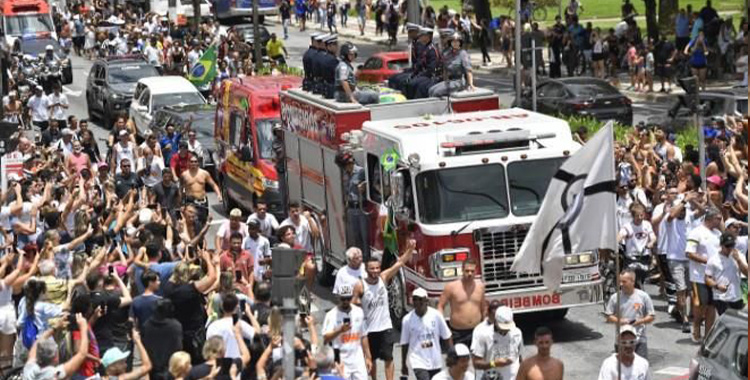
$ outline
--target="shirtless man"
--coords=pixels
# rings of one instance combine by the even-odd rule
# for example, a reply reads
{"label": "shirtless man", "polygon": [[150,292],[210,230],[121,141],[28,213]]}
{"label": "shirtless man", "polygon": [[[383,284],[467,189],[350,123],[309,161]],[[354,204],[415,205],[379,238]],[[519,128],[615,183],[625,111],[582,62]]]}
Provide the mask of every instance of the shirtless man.
{"label": "shirtless man", "polygon": [[553,342],[551,329],[541,325],[535,332],[534,337],[534,341],[537,348],[537,354],[526,359],[521,363],[516,380],[563,380],[564,366],[561,360],[551,357],[550,353]]}
{"label": "shirtless man", "polygon": [[450,319],[448,323],[453,335],[454,344],[462,343],[471,347],[473,329],[484,319],[485,291],[485,287],[481,280],[474,279],[477,265],[474,259],[470,258],[463,262],[462,269],[462,277],[446,285],[438,303],[438,311],[443,313],[446,304],[450,304]]}
{"label": "shirtless man", "polygon": [[182,173],[181,180],[185,194],[185,198],[187,202],[194,203],[206,207],[205,211],[207,212],[208,202],[206,191],[206,184],[209,184],[217,195],[218,203],[223,201],[220,188],[218,186],[214,181],[209,173],[199,167],[198,158],[192,155],[189,159],[189,169]]}

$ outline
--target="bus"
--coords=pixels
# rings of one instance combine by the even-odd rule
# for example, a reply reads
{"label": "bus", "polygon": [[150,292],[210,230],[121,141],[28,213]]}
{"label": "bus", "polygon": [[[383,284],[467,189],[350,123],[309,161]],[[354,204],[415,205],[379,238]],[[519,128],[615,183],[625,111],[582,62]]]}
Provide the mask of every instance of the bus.
{"label": "bus", "polygon": [[[217,17],[220,19],[227,19],[241,17],[248,17],[252,16],[253,10],[253,0],[216,0],[215,4]],[[279,13],[280,0],[258,0],[258,12],[261,17],[261,23],[262,21],[262,17],[267,15],[271,16]]]}

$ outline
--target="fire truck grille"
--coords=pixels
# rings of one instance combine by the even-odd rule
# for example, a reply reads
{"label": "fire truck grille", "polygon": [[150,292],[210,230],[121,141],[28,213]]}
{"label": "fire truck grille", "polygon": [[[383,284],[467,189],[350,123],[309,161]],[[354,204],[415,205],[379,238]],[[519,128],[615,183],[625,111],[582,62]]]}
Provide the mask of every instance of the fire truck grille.
{"label": "fire truck grille", "polygon": [[518,274],[510,270],[516,254],[519,250],[528,232],[527,228],[522,230],[497,232],[486,230],[479,231],[477,242],[481,253],[482,267],[482,273],[487,291],[496,291],[541,286],[543,283],[541,274]]}

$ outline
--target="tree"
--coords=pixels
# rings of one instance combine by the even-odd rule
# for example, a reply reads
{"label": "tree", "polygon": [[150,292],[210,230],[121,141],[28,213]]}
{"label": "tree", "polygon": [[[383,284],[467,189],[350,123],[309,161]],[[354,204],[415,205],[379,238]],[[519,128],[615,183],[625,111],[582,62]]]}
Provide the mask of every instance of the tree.
{"label": "tree", "polygon": [[675,16],[677,15],[679,8],[679,4],[678,0],[660,0],[659,4],[658,23],[663,36],[665,33],[669,34],[675,30],[673,29]]}
{"label": "tree", "polygon": [[[483,19],[490,21],[492,17],[489,1],[487,0],[467,0],[466,3],[471,2],[476,17],[477,23]],[[467,4],[462,8],[467,8]]]}
{"label": "tree", "polygon": [[644,0],[645,6],[645,11],[647,31],[647,35],[649,39],[654,40],[658,37],[659,33],[657,21],[656,17],[657,15],[657,5],[656,0]]}
{"label": "tree", "polygon": [[192,0],[193,12],[193,25],[194,29],[198,34],[199,30],[200,23],[201,17],[201,0]]}

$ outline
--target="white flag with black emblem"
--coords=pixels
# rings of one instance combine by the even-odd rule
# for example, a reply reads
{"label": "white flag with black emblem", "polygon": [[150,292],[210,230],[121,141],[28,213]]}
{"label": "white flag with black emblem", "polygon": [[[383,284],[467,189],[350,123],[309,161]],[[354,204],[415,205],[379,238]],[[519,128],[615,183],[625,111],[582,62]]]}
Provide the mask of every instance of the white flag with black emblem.
{"label": "white flag with black emblem", "polygon": [[[551,180],[537,217],[514,260],[511,270],[520,273],[542,273],[545,286],[552,290],[557,290],[561,284],[567,256],[574,255],[599,249],[616,249],[616,236],[615,213],[616,207],[613,123],[609,122],[595,134],[593,138],[567,160],[563,164]],[[575,262],[576,257],[571,257],[571,262]]]}

